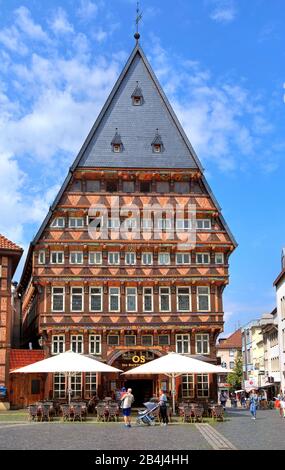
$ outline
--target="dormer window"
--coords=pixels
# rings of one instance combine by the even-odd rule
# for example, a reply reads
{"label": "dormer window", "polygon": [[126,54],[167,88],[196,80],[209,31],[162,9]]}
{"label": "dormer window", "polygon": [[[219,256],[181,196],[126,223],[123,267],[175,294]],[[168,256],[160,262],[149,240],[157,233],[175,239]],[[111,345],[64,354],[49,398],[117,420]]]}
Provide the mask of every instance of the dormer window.
{"label": "dormer window", "polygon": [[138,86],[138,82],[137,80],[137,84],[135,89],[131,97],[132,98],[132,102],[133,106],[141,106],[143,103],[143,96],[141,88]]}
{"label": "dormer window", "polygon": [[155,137],[151,145],[152,145],[152,149],[154,153],[161,153],[163,150],[163,143],[160,134],[159,135],[158,130],[157,128]]}
{"label": "dormer window", "polygon": [[116,132],[114,138],[113,138],[111,143],[112,149],[114,153],[118,153],[122,152],[123,146],[120,134],[118,134],[118,130],[116,127]]}

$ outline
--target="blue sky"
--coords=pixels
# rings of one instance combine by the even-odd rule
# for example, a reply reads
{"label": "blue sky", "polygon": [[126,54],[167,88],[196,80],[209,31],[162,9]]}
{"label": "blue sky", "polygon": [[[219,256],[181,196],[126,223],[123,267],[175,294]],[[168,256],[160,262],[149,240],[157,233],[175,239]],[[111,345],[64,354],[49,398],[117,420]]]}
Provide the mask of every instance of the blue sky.
{"label": "blue sky", "polygon": [[[284,37],[285,7],[284,0],[163,0],[142,0],[143,20],[141,26],[141,44],[205,168],[208,180],[223,210],[224,215],[239,244],[231,259],[231,281],[225,292],[225,333],[275,307],[275,298],[272,283],[279,272],[281,248],[285,245],[283,208],[284,202],[285,103]],[[133,37],[136,2],[131,0],[48,0],[0,0],[0,232],[27,248],[64,178],[134,45]]]}

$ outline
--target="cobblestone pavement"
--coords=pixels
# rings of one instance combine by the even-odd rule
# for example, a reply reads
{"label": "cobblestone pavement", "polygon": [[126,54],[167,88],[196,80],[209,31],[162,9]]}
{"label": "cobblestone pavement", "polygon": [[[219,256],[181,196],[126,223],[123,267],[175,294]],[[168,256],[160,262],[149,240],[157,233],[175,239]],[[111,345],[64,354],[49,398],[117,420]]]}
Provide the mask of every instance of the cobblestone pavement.
{"label": "cobblestone pavement", "polygon": [[234,410],[229,409],[228,414],[229,420],[215,424],[214,428],[221,434],[234,444],[237,449],[248,450],[248,449],[259,450],[285,450],[285,419],[279,416],[279,410],[257,410],[257,420],[252,420],[249,410],[240,409]]}
{"label": "cobblestone pavement", "polygon": [[278,413],[274,410],[267,410],[258,412],[256,421],[251,420],[249,411],[239,409],[228,411],[226,421],[218,423],[197,425],[177,423],[172,423],[168,427],[154,426],[134,426],[130,429],[124,427],[122,423],[63,423],[59,422],[49,423],[0,423],[0,449],[43,449],[58,450],[65,449],[84,450],[180,450],[243,449],[268,449],[272,450],[279,449],[285,450],[285,419],[280,418]]}
{"label": "cobblestone pavement", "polygon": [[79,450],[83,449],[94,450],[170,450],[183,449],[187,450],[200,449],[212,449],[209,443],[204,439],[193,425],[181,424],[171,424],[167,427],[156,426],[124,428],[122,423],[91,424],[85,423],[42,423],[20,424],[0,424],[0,449],[48,449],[52,450],[70,449]]}

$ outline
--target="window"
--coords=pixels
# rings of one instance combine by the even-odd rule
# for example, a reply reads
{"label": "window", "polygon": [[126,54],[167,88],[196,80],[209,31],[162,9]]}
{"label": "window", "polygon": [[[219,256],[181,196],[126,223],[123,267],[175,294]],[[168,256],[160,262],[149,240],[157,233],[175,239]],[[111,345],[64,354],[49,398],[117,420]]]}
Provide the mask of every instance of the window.
{"label": "window", "polygon": [[140,184],[140,192],[147,193],[149,193],[151,190],[151,183],[146,181],[141,181]]}
{"label": "window", "polygon": [[156,185],[156,189],[158,193],[164,193],[168,194],[170,190],[169,182],[157,182]]}
{"label": "window", "polygon": [[117,218],[109,218],[108,221],[108,229],[113,230],[117,230],[115,231],[119,230],[120,226],[120,220]]}
{"label": "window", "polygon": [[158,264],[163,265],[169,265],[170,263],[170,254],[168,253],[159,253],[158,256]]}
{"label": "window", "polygon": [[136,106],[140,106],[142,104],[142,100],[141,97],[133,97],[133,105]]}
{"label": "window", "polygon": [[[111,193],[119,191],[118,190],[118,183],[115,181],[107,181],[106,184],[106,192],[111,192]],[[115,149],[119,147],[118,153],[119,151],[120,153],[120,146],[114,146],[114,152],[116,153],[117,152]]]}
{"label": "window", "polygon": [[165,219],[158,219],[157,222],[157,228],[161,230],[170,230],[172,227],[172,220],[169,218]]}
{"label": "window", "polygon": [[121,264],[120,263],[120,253],[118,252],[109,252],[108,255],[108,264],[117,265]]}
{"label": "window", "polygon": [[86,192],[100,192],[101,188],[101,181],[97,180],[87,180],[86,183]]}
{"label": "window", "polygon": [[224,264],[224,254],[222,253],[216,253],[215,256],[215,263],[218,264]]}
{"label": "window", "polygon": [[57,354],[61,353],[65,351],[65,336],[63,335],[56,335],[52,336],[52,354]]}
{"label": "window", "polygon": [[211,220],[209,219],[197,219],[196,224],[197,229],[207,229],[207,230],[211,229]]}
{"label": "window", "polygon": [[52,264],[64,264],[64,252],[56,251],[58,252],[51,252],[51,256],[50,260]]}
{"label": "window", "polygon": [[195,338],[196,342],[196,354],[209,354],[209,335],[207,334],[196,334]]}
{"label": "window", "polygon": [[36,394],[34,395],[40,394],[41,384],[41,380],[37,379],[33,379],[35,380],[31,380],[31,393],[32,395]]}
{"label": "window", "polygon": [[57,217],[59,218],[55,218],[51,223],[51,227],[54,228],[64,228],[65,226],[65,218],[63,217]]}
{"label": "window", "polygon": [[129,193],[133,193],[135,190],[135,185],[133,181],[123,181],[123,192]]}
{"label": "window", "polygon": [[66,290],[62,287],[53,287],[52,290],[52,311],[55,312],[63,312],[65,307],[64,297],[65,291]]}
{"label": "window", "polygon": [[154,144],[153,147],[153,152],[156,153],[161,153],[161,145],[159,144]]}
{"label": "window", "polygon": [[190,338],[189,334],[186,334],[182,335],[176,335],[176,352],[182,354],[189,354],[190,352]]}
{"label": "window", "polygon": [[175,182],[174,185],[174,192],[182,194],[185,194],[190,192],[190,184],[187,182]]}
{"label": "window", "polygon": [[[234,361],[230,361],[229,365],[230,369],[234,369]],[[258,370],[258,368],[255,369]]]}
{"label": "window", "polygon": [[180,311],[190,311],[190,288],[188,287],[178,287],[177,290],[177,310]]}
{"label": "window", "polygon": [[229,355],[230,357],[234,357],[235,355],[236,350],[234,349],[230,349],[229,351]]}
{"label": "window", "polygon": [[90,287],[90,311],[95,311],[100,312],[102,311],[103,301],[103,291],[102,287]]}
{"label": "window", "polygon": [[190,264],[191,262],[191,254],[189,253],[177,253],[176,256],[176,263],[179,264]]}
{"label": "window", "polygon": [[46,260],[45,256],[45,252],[46,251],[42,250],[40,252],[39,250],[38,257],[38,263],[41,264],[45,264],[45,260]]}
{"label": "window", "polygon": [[114,143],[113,148],[114,153],[120,153],[121,151],[121,145],[119,144],[115,144]]}
{"label": "window", "polygon": [[81,182],[80,180],[74,180],[71,184],[69,190],[72,192],[80,192],[82,191]]}
{"label": "window", "polygon": [[97,374],[93,372],[94,373],[90,372],[85,374],[85,397],[88,398],[92,398],[95,394],[96,396],[97,388]]}
{"label": "window", "polygon": [[209,287],[203,287],[199,286],[197,289],[198,310],[199,311],[209,311],[210,309],[210,292]]}
{"label": "window", "polygon": [[227,368],[227,363],[226,362],[222,362],[221,365],[221,367],[226,368]]}
{"label": "window", "polygon": [[176,229],[179,230],[188,230],[192,228],[192,223],[191,219],[185,218],[176,218]]}
{"label": "window", "polygon": [[196,256],[196,263],[199,264],[209,264],[210,262],[210,255],[207,253],[197,253]]}
{"label": "window", "polygon": [[136,312],[137,310],[137,289],[132,287],[127,287],[126,290],[126,311],[129,312]]}
{"label": "window", "polygon": [[125,264],[130,265],[135,265],[136,263],[136,253],[132,252],[129,252],[125,253]]}
{"label": "window", "polygon": [[120,309],[120,288],[116,287],[110,287],[109,290],[109,310],[112,311],[118,312]]}
{"label": "window", "polygon": [[151,335],[142,335],[141,338],[141,345],[144,346],[152,346],[153,344],[153,336]]}
{"label": "window", "polygon": [[143,218],[141,222],[141,226],[142,230],[147,231],[151,231],[153,228],[153,223],[151,217],[147,217],[147,216]]}
{"label": "window", "polygon": [[72,397],[75,398],[81,398],[82,396],[82,375],[81,373],[77,373],[73,375],[71,375],[71,383]]}
{"label": "window", "polygon": [[80,217],[73,217],[69,218],[69,227],[72,228],[80,228],[84,227],[84,219]]}
{"label": "window", "polygon": [[191,374],[185,374],[187,375],[182,375],[182,398],[193,398],[194,396],[194,376]]}
{"label": "window", "polygon": [[200,397],[208,397],[209,395],[209,378],[208,374],[198,374],[197,377],[197,396]]}
{"label": "window", "polygon": [[142,264],[145,265],[152,265],[153,263],[153,255],[152,253],[148,253],[144,252],[143,254],[142,252]]}
{"label": "window", "polygon": [[101,336],[99,335],[89,335],[89,354],[96,355],[100,355],[101,353]]}
{"label": "window", "polygon": [[73,264],[83,264],[83,252],[71,252],[70,255],[70,263]]}
{"label": "window", "polygon": [[168,335],[158,335],[158,344],[161,345],[169,345],[170,343],[170,336]]}
{"label": "window", "polygon": [[65,398],[66,394],[65,389],[66,391],[65,378],[65,374],[63,373],[56,373],[54,374],[53,389],[53,397],[56,398]]}
{"label": "window", "polygon": [[71,335],[71,350],[76,353],[81,354],[83,353],[83,335]]}
{"label": "window", "polygon": [[153,310],[153,289],[150,287],[145,287],[143,290],[143,311],[146,312],[152,312]]}
{"label": "window", "polygon": [[126,346],[135,346],[136,344],[136,336],[134,335],[125,335],[124,339],[125,345]]}
{"label": "window", "polygon": [[119,335],[108,335],[107,338],[107,344],[113,346],[118,346],[119,344]]}
{"label": "window", "polygon": [[71,292],[71,311],[75,312],[78,311],[80,312],[83,311],[83,288],[77,287],[72,287]]}
{"label": "window", "polygon": [[170,310],[170,288],[168,287],[160,287],[159,292],[159,310],[162,312],[169,312]]}
{"label": "window", "polygon": [[88,260],[89,264],[99,265],[102,264],[102,252],[99,252],[95,251],[93,252],[89,252],[89,256]]}

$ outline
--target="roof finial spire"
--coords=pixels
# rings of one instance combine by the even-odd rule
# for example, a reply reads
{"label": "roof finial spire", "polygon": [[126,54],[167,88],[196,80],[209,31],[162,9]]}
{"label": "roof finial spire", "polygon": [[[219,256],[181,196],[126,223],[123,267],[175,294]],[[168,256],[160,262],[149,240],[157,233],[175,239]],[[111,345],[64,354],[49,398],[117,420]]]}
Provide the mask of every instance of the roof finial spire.
{"label": "roof finial spire", "polygon": [[137,44],[138,42],[140,37],[139,30],[139,23],[142,18],[142,13],[140,13],[139,2],[138,0],[137,3],[137,7],[136,11],[137,15],[136,20],[136,32],[134,36],[134,39],[135,37]]}

